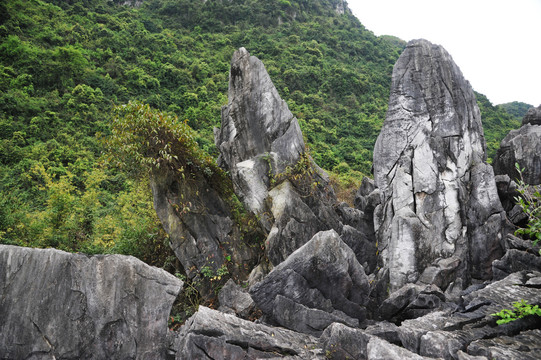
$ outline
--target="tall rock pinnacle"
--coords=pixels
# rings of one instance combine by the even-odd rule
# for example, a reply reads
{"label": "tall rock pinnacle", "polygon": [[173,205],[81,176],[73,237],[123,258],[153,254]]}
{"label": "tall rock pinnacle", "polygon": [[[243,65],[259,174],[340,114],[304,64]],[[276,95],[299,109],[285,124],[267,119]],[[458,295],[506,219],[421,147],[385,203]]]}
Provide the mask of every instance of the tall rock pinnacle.
{"label": "tall rock pinnacle", "polygon": [[228,97],[230,103],[222,108],[222,124],[220,129],[215,131],[215,142],[221,154],[218,160],[219,165],[230,171],[237,194],[241,195],[245,204],[256,214],[262,214],[264,207],[264,200],[268,194],[269,182],[269,175],[280,173],[287,167],[296,163],[304,151],[304,141],[297,120],[290,111],[286,103],[280,97],[261,61],[247,52],[246,48],[241,48],[234,53],[231,64]]}
{"label": "tall rock pinnacle", "polygon": [[492,168],[486,164],[485,144],[480,114],[472,88],[450,56],[444,49],[425,40],[415,40],[410,42],[394,67],[388,113],[374,150],[374,172],[376,185],[380,188],[382,203],[375,216],[379,250],[383,261],[383,271],[387,271],[392,291],[409,282],[427,281],[442,259],[457,259],[453,263],[458,264],[449,280],[440,281],[439,285],[444,289],[456,278],[466,286],[472,278],[486,279],[491,277],[491,262],[503,253],[500,244],[503,215],[495,186]]}

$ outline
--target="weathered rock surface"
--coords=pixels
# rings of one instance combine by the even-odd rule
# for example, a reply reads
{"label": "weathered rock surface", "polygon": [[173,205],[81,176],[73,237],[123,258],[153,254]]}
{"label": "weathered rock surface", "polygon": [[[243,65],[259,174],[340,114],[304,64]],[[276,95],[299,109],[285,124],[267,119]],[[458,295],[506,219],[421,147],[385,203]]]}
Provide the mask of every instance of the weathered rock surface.
{"label": "weathered rock surface", "polygon": [[383,360],[400,359],[416,359],[414,360],[429,359],[418,355],[406,349],[390,343],[378,337],[372,335],[360,329],[354,329],[338,323],[334,323],[325,330],[320,339],[328,358],[333,359]]}
{"label": "weathered rock surface", "polygon": [[218,162],[220,166],[229,171],[236,193],[250,211],[257,215],[262,225],[269,232],[266,242],[267,256],[273,265],[277,265],[319,231],[333,229],[340,231],[340,220],[334,209],[336,199],[327,174],[314,163],[305,152],[304,142],[298,122],[279,95],[261,61],[250,55],[246,49],[241,48],[233,54],[231,64],[228,97],[228,105],[222,108],[222,121],[220,129],[215,129],[215,143],[220,152]]}
{"label": "weathered rock surface", "polygon": [[[491,262],[502,256],[502,225],[505,215],[498,197],[492,168],[485,163],[485,146],[480,114],[473,91],[448,53],[441,47],[424,40],[413,40],[407,47],[395,65],[387,116],[374,150],[374,169],[375,183],[381,193],[382,204],[376,209],[375,226],[383,268],[380,274],[387,274],[391,292],[410,282],[416,282],[424,271],[438,259],[457,257],[461,262],[454,274],[467,286],[472,280],[486,280],[492,277]],[[452,279],[448,279],[439,285],[444,291]]]}
{"label": "weathered rock surface", "polygon": [[[162,171],[156,171],[151,178],[151,185],[156,213],[169,237],[171,246],[176,256],[180,261],[188,278],[193,279],[198,276],[203,268],[207,267],[216,274],[220,268],[226,266],[226,256],[230,256],[229,271],[234,277],[244,279],[248,277],[247,269],[251,269],[256,263],[260,250],[256,247],[247,246],[243,240],[238,226],[234,223],[230,205],[223,199],[220,193],[204,174],[202,170],[193,169],[183,176],[176,172],[166,170]],[[209,289],[205,289],[209,293],[213,292]]]}
{"label": "weathered rock surface", "polygon": [[228,314],[200,306],[198,312],[190,318],[180,330],[171,348],[176,354],[176,359],[249,359],[272,358],[307,359],[325,359],[316,338],[285,329],[272,327],[247,321]]}
{"label": "weathered rock surface", "polygon": [[283,262],[277,266],[260,282],[250,288],[250,294],[269,322],[302,332],[318,335],[329,325],[334,322],[340,322],[355,326],[363,322],[366,318],[366,311],[364,307],[368,301],[369,287],[368,280],[363,268],[358,262],[352,250],[341,240],[335,231],[329,230],[315,235],[310,241],[294,252]]}
{"label": "weathered rock surface", "polygon": [[255,303],[251,297],[245,289],[243,289],[231,279],[229,279],[220,291],[218,295],[220,306],[219,310],[223,312],[230,313],[246,319],[255,308]]}
{"label": "weathered rock surface", "polygon": [[399,323],[405,320],[419,317],[439,309],[445,301],[445,296],[437,286],[432,285],[424,286],[413,284],[407,284],[400,289],[392,293],[381,305],[378,310],[379,316],[382,319],[391,321],[395,323]]}
{"label": "weathered rock surface", "polygon": [[[403,321],[397,331],[403,346],[409,350],[421,355],[446,359],[457,359],[459,351],[475,356],[481,355],[486,356],[487,347],[493,346],[498,348],[493,352],[504,351],[506,347],[505,338],[511,336],[519,338],[523,333],[528,334],[529,329],[539,329],[541,322],[540,317],[526,318],[505,325],[495,326],[496,317],[490,315],[506,308],[512,308],[511,304],[519,299],[523,299],[532,304],[539,303],[541,298],[541,289],[536,284],[540,279],[541,273],[533,271],[525,271],[512,274],[504,279],[487,285],[470,292],[464,292],[462,297],[463,303],[461,309],[454,311],[450,309],[434,312],[416,319]],[[492,346],[487,345],[482,352],[475,344],[480,344],[489,339],[495,340]],[[523,356],[514,357],[518,359],[526,358],[530,349],[522,348]],[[541,340],[538,336],[537,341]]]}
{"label": "weathered rock surface", "polygon": [[215,142],[220,152],[219,165],[230,171],[236,191],[250,210],[259,215],[266,211],[264,201],[267,196],[270,185],[270,177],[284,171],[286,167],[295,164],[304,152],[304,143],[301,131],[297,120],[290,111],[286,103],[280,97],[261,61],[247,52],[246,48],[241,48],[233,54],[230,71],[228,96],[229,102],[222,110],[222,121],[221,128],[215,130]]}
{"label": "weathered rock surface", "polygon": [[101,255],[89,257],[81,254],[71,254],[52,249],[34,249],[0,245],[0,359],[164,359],[168,345],[165,339],[168,331],[167,322],[172,305],[183,284],[179,279],[160,269],[151,267],[132,257],[117,255]]}
{"label": "weathered rock surface", "polygon": [[523,119],[522,125],[520,129],[511,131],[502,141],[494,160],[494,170],[496,174],[508,174],[513,181],[519,178],[519,174],[514,165],[518,163],[521,168],[525,169],[523,173],[523,179],[526,184],[534,185],[541,184],[541,105],[537,108],[530,108],[528,112]]}
{"label": "weathered rock surface", "polygon": [[541,125],[541,105],[536,108],[534,107],[530,108],[524,117],[522,121],[522,125],[530,124],[531,125]]}

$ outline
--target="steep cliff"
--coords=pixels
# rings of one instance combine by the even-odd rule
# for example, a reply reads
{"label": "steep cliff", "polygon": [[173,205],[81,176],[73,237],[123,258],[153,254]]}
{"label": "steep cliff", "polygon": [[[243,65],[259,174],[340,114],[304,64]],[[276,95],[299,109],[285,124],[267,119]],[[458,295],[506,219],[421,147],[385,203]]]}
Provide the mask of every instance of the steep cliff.
{"label": "steep cliff", "polygon": [[[504,216],[496,190],[492,168],[486,164],[485,146],[479,110],[472,89],[449,54],[441,47],[424,40],[411,41],[394,67],[389,107],[384,125],[376,143],[374,155],[374,170],[375,182],[381,193],[382,203],[376,212],[375,223],[383,270],[380,274],[387,271],[391,292],[407,283],[421,280],[426,269],[431,273],[440,260],[456,256],[460,261],[453,270],[458,287],[466,287],[473,280],[486,280],[491,278],[491,262],[502,255],[501,239]],[[445,290],[450,282],[439,284]]]}
{"label": "steep cliff", "polygon": [[266,247],[267,254],[273,265],[277,265],[319,231],[331,229],[339,230],[340,224],[339,218],[332,207],[336,204],[335,192],[329,185],[328,175],[316,165],[306,152],[302,134],[297,120],[289,110],[287,104],[281,99],[262,62],[249,54],[246,49],[242,48],[234,53],[231,63],[227,106],[223,106],[221,129],[215,129],[215,141],[220,153],[218,163],[230,174],[236,193],[248,209],[256,215],[267,232]]}

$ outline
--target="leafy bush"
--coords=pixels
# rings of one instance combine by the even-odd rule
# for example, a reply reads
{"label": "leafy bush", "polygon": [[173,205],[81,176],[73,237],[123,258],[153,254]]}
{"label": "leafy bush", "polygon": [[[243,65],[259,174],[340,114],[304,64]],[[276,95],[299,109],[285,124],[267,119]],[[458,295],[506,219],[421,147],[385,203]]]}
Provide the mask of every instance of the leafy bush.
{"label": "leafy bush", "polygon": [[524,212],[528,217],[528,223],[526,228],[520,228],[516,230],[515,235],[524,235],[534,241],[534,247],[541,239],[541,190],[539,185],[535,186],[528,185],[524,182],[522,173],[525,170],[520,168],[518,163],[515,165],[520,177],[517,181],[518,187],[517,189],[521,196],[516,197],[515,199]]}
{"label": "leafy bush", "polygon": [[541,310],[538,305],[534,305],[528,304],[526,300],[521,300],[513,303],[514,310],[504,309],[497,313],[491,314],[493,316],[500,317],[496,324],[500,325],[508,323],[525,317],[530,315],[534,315],[541,316]]}

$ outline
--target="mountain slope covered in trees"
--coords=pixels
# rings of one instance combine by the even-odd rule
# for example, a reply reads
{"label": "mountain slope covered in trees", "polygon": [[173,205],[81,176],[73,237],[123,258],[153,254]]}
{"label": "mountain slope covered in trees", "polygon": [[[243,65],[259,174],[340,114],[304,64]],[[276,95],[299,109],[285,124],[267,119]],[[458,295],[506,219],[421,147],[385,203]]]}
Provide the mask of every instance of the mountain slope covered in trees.
{"label": "mountain slope covered in trees", "polygon": [[[227,101],[229,61],[234,50],[242,46],[264,62],[278,90],[298,119],[312,155],[320,166],[334,173],[346,187],[358,184],[362,175],[370,175],[373,146],[384,119],[389,93],[392,67],[406,44],[393,36],[375,37],[343,5],[342,0],[206,0],[148,0],[136,7],[128,1],[88,0],[8,0],[0,4],[0,242],[41,247],[53,246],[71,251],[131,253],[150,263],[160,265],[172,260],[164,234],[153,211],[151,195],[145,177],[122,171],[103,161],[103,139],[109,135],[113,106],[136,100],[147,103],[156,109],[173,113],[197,131],[197,141],[202,150],[216,157],[212,128],[220,124],[220,109]],[[508,130],[518,126],[516,120],[501,108],[495,107],[482,95],[478,96],[491,154]]]}

